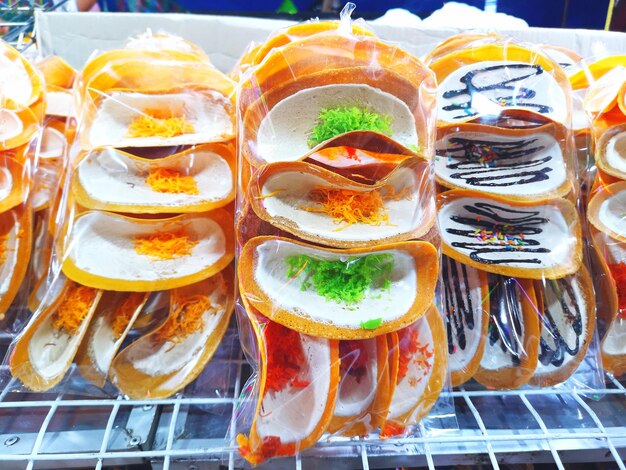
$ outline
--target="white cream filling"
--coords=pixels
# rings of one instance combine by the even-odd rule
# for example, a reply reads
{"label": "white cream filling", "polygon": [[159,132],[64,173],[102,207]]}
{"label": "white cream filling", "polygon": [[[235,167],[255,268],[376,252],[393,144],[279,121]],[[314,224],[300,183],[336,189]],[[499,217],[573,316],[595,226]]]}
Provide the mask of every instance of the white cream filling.
{"label": "white cream filling", "polygon": [[7,109],[0,109],[0,141],[7,141],[16,137],[20,135],[24,129],[24,126],[18,115],[14,111]]}
{"label": "white cream filling", "polygon": [[626,131],[623,131],[612,136],[608,141],[604,150],[605,154],[605,158],[608,165],[616,170],[626,173]]}
{"label": "white cream filling", "polygon": [[[109,149],[90,152],[78,165],[77,176],[81,186],[92,199],[105,203],[135,206],[162,206],[170,208],[184,207],[209,202],[217,202],[229,196],[233,188],[233,174],[228,164],[219,154],[208,151],[198,151],[151,161],[133,159],[129,155],[116,152]],[[146,181],[149,171],[160,168],[179,170],[182,176],[191,176],[196,182],[199,194],[173,193],[158,192],[152,189]]]}
{"label": "white cream filling", "polygon": [[[550,286],[544,286],[543,291],[543,295],[544,309],[549,311],[558,331],[561,335],[565,343],[570,350],[574,349],[576,345],[576,334],[573,328],[572,321],[568,320],[561,306],[561,299],[557,298],[553,290]],[[574,276],[568,276],[565,282],[569,282],[574,293],[575,301],[580,311],[581,317],[581,331],[579,343],[579,348],[582,349],[587,339],[587,306],[581,288],[578,277]],[[534,375],[545,374],[563,368],[576,357],[564,351],[564,360],[562,364],[557,367],[551,364],[545,365],[538,361],[537,368]],[[540,319],[541,331],[541,337],[553,352],[556,348],[556,342],[554,337],[551,333],[551,329],[547,327]],[[576,314],[576,307],[571,301],[569,296],[564,293],[563,298],[567,299],[567,303],[569,310],[572,314]],[[545,322],[549,321],[546,317]]]}
{"label": "white cream filling", "polygon": [[[140,147],[190,145],[223,140],[230,137],[235,133],[230,114],[230,102],[223,96],[215,92],[208,94],[193,92],[170,94],[151,94],[112,92],[101,103],[89,131],[90,147],[111,146],[118,148],[127,147]],[[194,128],[194,132],[170,138],[156,137],[128,137],[128,129],[132,122],[147,109],[170,110],[176,115],[182,114]]]}
{"label": "white cream filling", "polygon": [[33,92],[33,88],[29,74],[20,60],[10,58],[0,53],[0,97],[7,98],[19,105],[24,106],[28,106]]}
{"label": "white cream filling", "polygon": [[[567,178],[566,167],[560,145],[552,135],[546,133],[518,136],[492,134],[481,132],[456,132],[448,135],[436,144],[438,155],[435,159],[435,173],[441,179],[455,186],[494,194],[535,196],[549,193],[559,188]],[[516,158],[501,158],[496,161],[496,166],[490,167],[480,162],[470,162],[467,158],[464,150],[458,143],[449,141],[458,138],[476,141],[498,142],[504,145],[526,140],[526,145],[509,149],[512,154],[537,149],[533,152]],[[531,182],[522,182],[531,179],[527,172],[539,172],[541,169],[549,179]],[[531,162],[551,157],[550,161],[537,165]],[[479,182],[474,183],[471,178],[478,178]],[[461,167],[454,167],[462,162]]]}
{"label": "white cream filling", "polygon": [[25,263],[29,260],[21,260],[18,258],[18,254],[21,250],[21,243],[30,243],[30,240],[27,240],[21,237],[19,233],[22,227],[17,218],[16,212],[12,212],[11,214],[14,220],[14,224],[10,231],[7,232],[8,238],[5,243],[5,260],[0,266],[0,297],[6,295],[10,288],[18,263]]}
{"label": "white cream filling", "polygon": [[[508,210],[523,211],[523,214],[498,211],[498,213],[516,219],[531,215],[535,218],[546,219],[543,223],[531,225],[540,229],[542,233],[525,235],[527,240],[536,240],[539,244],[527,247],[533,249],[542,248],[549,249],[547,253],[529,252],[522,250],[492,251],[478,254],[481,259],[496,262],[504,258],[512,260],[498,265],[519,268],[545,269],[558,266],[568,261],[573,255],[577,241],[570,231],[569,224],[557,206],[545,205],[529,207],[519,207],[485,199],[462,197],[443,204],[440,209],[438,219],[443,242],[455,250],[468,256],[476,250],[491,248],[495,250],[503,246],[479,240],[476,236],[465,236],[449,232],[449,230],[457,230],[471,233],[476,229],[483,229],[478,225],[467,225],[451,219],[455,216],[476,220],[477,214],[469,211],[465,206],[470,206],[477,203],[484,203]],[[471,244],[470,248],[452,245],[458,243]],[[540,263],[529,263],[524,261],[538,259]],[[482,216],[481,222],[491,220],[487,217]]]}
{"label": "white cream filling", "polygon": [[[333,187],[325,179],[309,173],[289,171],[279,173],[267,179],[262,189],[262,204],[270,217],[285,219],[296,225],[297,230],[308,235],[337,241],[358,242],[384,239],[413,231],[424,223],[424,217],[427,212],[433,213],[433,201],[428,194],[419,194],[420,182],[413,169],[404,168],[397,171],[388,182],[394,189],[397,195],[407,188],[411,192],[398,200],[387,199],[384,203],[389,222],[378,225],[372,225],[365,223],[357,223],[350,225],[334,222],[333,217],[325,213],[308,211],[303,208],[321,208],[321,205],[311,200],[309,192],[318,186]],[[367,192],[362,188],[354,186],[346,186],[338,189],[347,189]],[[388,193],[384,189],[383,194]]]}
{"label": "white cream filling", "polygon": [[10,195],[13,185],[13,179],[11,173],[7,167],[0,167],[0,202],[6,198]]}
{"label": "white cream filling", "polygon": [[109,323],[104,314],[94,320],[93,334],[89,339],[89,346],[88,353],[98,371],[105,376],[109,369],[110,365],[118,346],[117,341]]}
{"label": "white cream filling", "polygon": [[65,373],[70,365],[77,350],[85,330],[89,323],[88,318],[83,321],[76,333],[70,335],[65,332],[54,329],[52,325],[52,320],[55,310],[51,310],[47,316],[39,325],[33,334],[28,344],[29,359],[35,371],[45,380],[49,380]]}
{"label": "white cream filling", "polygon": [[376,395],[378,374],[378,368],[376,339],[367,339],[360,341],[367,356],[367,361],[364,366],[365,372],[357,381],[357,377],[349,373],[350,369],[353,369],[358,360],[357,354],[359,354],[360,350],[353,351],[344,358],[341,358],[342,362],[348,365],[347,373],[342,376],[335,408],[334,415],[340,417],[347,417],[361,415],[370,407]]}
{"label": "white cream filling", "polygon": [[576,90],[572,92],[572,123],[571,128],[574,130],[581,130],[590,128],[591,122],[589,117],[584,109],[584,97],[588,89],[583,89],[581,90]]}
{"label": "white cream filling", "polygon": [[[389,410],[388,419],[396,419],[403,416],[414,408],[412,415],[415,416],[421,414],[421,405],[414,407],[422,401],[425,391],[427,393],[435,358],[434,355],[435,347],[430,326],[428,322],[427,318],[423,317],[414,324],[408,327],[414,329],[418,332],[417,336],[417,340],[421,346],[427,346],[427,350],[434,354],[429,358],[423,356],[418,352],[415,357],[412,357],[408,363],[406,375],[397,383]],[[428,366],[426,366],[420,361],[424,361]]]}
{"label": "white cream filling", "polygon": [[39,157],[46,159],[63,157],[65,153],[66,141],[66,137],[56,129],[50,126],[46,126],[43,131],[40,142]]}
{"label": "white cream filling", "polygon": [[300,335],[300,339],[303,349],[306,367],[301,372],[298,377],[303,380],[307,380],[311,383],[303,388],[286,387],[278,392],[267,392],[263,398],[259,415],[256,421],[256,430],[261,440],[267,436],[278,436],[283,444],[301,441],[313,433],[321,420],[329,398],[330,386],[330,372],[331,362],[329,340]]}
{"label": "white cream filling", "polygon": [[[463,66],[448,75],[440,84],[437,90],[437,97],[438,107],[437,118],[442,121],[449,122],[454,122],[471,118],[473,113],[462,109],[445,109],[450,106],[465,104],[470,100],[469,94],[460,94],[444,98],[444,93],[466,89],[467,85],[460,80],[469,73],[474,73],[472,82],[475,87],[485,91],[476,91],[471,98],[473,110],[482,116],[493,115],[497,116],[505,109],[525,109],[538,113],[538,109],[535,105],[541,105],[550,106],[550,110],[541,114],[559,123],[568,124],[568,103],[564,92],[550,72],[544,71],[537,75],[531,64],[500,60],[479,62]],[[498,103],[499,98],[520,95],[522,88],[533,90],[536,94],[530,98],[518,98],[513,105],[502,106]],[[520,68],[504,67],[489,71],[481,71],[486,68],[504,65],[517,65],[519,64],[529,66]],[[488,89],[488,87],[502,82],[514,89]],[[527,76],[529,77],[513,81],[512,79]]]}
{"label": "white cream filling", "polygon": [[333,84],[301,90],[281,101],[269,111],[260,124],[255,145],[255,155],[269,163],[281,161],[294,161],[302,159],[311,149],[307,142],[311,132],[317,123],[321,109],[341,106],[367,106],[368,110],[391,117],[392,139],[405,146],[419,146],[415,120],[408,106],[394,95],[364,84]]}
{"label": "white cream filling", "polygon": [[[389,289],[374,285],[361,302],[354,304],[338,303],[320,296],[313,286],[305,290],[301,290],[301,283],[307,277],[303,271],[295,280],[287,276],[288,265],[285,260],[289,256],[307,255],[318,259],[331,260],[344,260],[357,255],[346,255],[328,252],[279,240],[268,240],[256,248],[256,263],[254,269],[254,276],[257,283],[274,304],[295,315],[301,316],[313,321],[345,328],[360,328],[361,323],[370,319],[379,318],[385,323],[400,318],[408,312],[414,303],[417,294],[416,277],[416,266],[413,258],[408,253],[397,250],[380,251],[375,254],[391,254],[394,259],[394,265],[390,275],[391,285]],[[357,256],[366,256],[366,252]]]}
{"label": "white cream filling", "polygon": [[48,91],[46,95],[46,114],[51,116],[72,117],[76,115],[74,107],[74,99],[70,90],[66,91]]}
{"label": "white cream filling", "polygon": [[626,237],[626,190],[622,190],[612,194],[603,201],[600,205],[597,216],[599,221],[607,227],[611,231],[623,237]]}
{"label": "white cream filling", "polygon": [[[102,212],[89,212],[77,218],[72,228],[67,255],[80,270],[108,279],[136,281],[153,281],[165,279],[174,279],[195,274],[212,266],[223,256],[226,250],[226,241],[224,233],[218,223],[206,217],[186,218],[178,223],[166,220],[149,223],[141,223]],[[169,232],[181,226],[198,242],[191,250],[191,254],[171,259],[155,259],[149,256],[136,253],[132,239],[137,236],[146,236],[158,232]]]}

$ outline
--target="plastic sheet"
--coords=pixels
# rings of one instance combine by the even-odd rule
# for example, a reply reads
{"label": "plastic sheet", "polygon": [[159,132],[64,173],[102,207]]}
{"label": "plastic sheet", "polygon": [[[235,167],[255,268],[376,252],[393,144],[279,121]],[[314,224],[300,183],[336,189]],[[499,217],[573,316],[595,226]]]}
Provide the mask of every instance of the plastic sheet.
{"label": "plastic sheet", "polygon": [[[442,270],[444,310],[447,314],[450,361],[453,386],[473,378],[489,388],[508,389],[525,385],[550,386],[567,381],[579,367],[595,337],[595,297],[591,277],[586,266],[583,235],[587,226],[579,213],[588,152],[589,122],[581,115],[580,96],[573,95],[566,70],[581,58],[567,49],[520,44],[496,34],[471,33],[452,37],[429,53],[428,63],[438,80],[438,121],[435,172],[439,185],[438,219],[444,256]],[[583,390],[597,388],[601,375],[591,347],[590,361],[578,377],[571,378],[571,386]]]}
{"label": "plastic sheet", "polygon": [[[398,47],[384,43],[351,19],[346,9],[340,22],[309,22],[274,33],[266,42],[248,50],[233,74],[241,77],[238,99],[240,186],[237,216],[238,276],[240,292],[239,321],[243,346],[256,372],[247,384],[237,424],[239,451],[253,465],[273,457],[291,455],[315,444],[323,436],[369,436],[372,432],[384,439],[416,433],[448,382],[445,327],[435,299],[439,262],[432,164],[435,124],[435,83],[432,74],[419,60]],[[453,414],[453,405],[444,399],[429,419]]]}
{"label": "plastic sheet", "polygon": [[[197,377],[215,353],[229,325],[234,305],[234,239],[232,202],[235,196],[234,83],[213,67],[199,47],[173,35],[149,33],[129,40],[125,48],[95,55],[76,77],[62,60],[50,58],[41,64],[52,99],[40,149],[35,194],[38,213],[36,240],[39,248],[31,269],[34,282],[27,304],[33,315],[12,344],[6,358],[12,376],[20,380],[15,389],[46,391],[62,385],[73,364],[80,375],[96,387],[86,386],[84,381],[70,380],[69,389],[84,394],[106,394],[118,391],[132,398],[167,397],[179,391]],[[58,179],[63,181],[57,188],[49,183]],[[77,123],[74,134],[74,109]]]}

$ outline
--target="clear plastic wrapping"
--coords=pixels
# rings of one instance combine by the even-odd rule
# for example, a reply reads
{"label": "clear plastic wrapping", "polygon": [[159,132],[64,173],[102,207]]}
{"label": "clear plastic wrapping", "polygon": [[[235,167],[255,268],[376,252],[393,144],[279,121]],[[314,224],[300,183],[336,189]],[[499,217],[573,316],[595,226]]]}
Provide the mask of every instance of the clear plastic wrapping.
{"label": "clear plastic wrapping", "polygon": [[[435,299],[439,260],[433,171],[435,83],[431,72],[416,58],[396,46],[386,44],[345,14],[340,22],[311,22],[279,31],[247,53],[233,73],[242,75],[238,98],[240,186],[237,215],[238,279],[240,292],[239,321],[241,328],[243,346],[256,370],[243,394],[247,405],[239,411],[237,443],[244,458],[254,465],[275,456],[291,455],[315,444],[323,436],[365,437],[377,431],[382,439],[420,432],[417,426],[433,407],[448,380],[445,327]],[[434,416],[453,415],[452,403],[445,400]]]}
{"label": "clear plastic wrapping", "polygon": [[[43,215],[37,226],[36,241],[40,247],[32,267],[35,284],[27,303],[33,315],[12,344],[6,358],[12,375],[28,390],[47,391],[59,385],[73,366],[93,388],[76,379],[68,386],[82,393],[112,393],[115,389],[132,398],[167,397],[181,390],[198,376],[215,353],[228,328],[234,305],[234,239],[232,202],[235,196],[234,83],[210,64],[206,55],[196,46],[180,38],[164,34],[146,34],[131,39],[125,48],[94,55],[75,79],[63,60],[48,59],[40,65],[49,78],[47,85],[53,97],[40,150],[36,196]],[[63,152],[57,155],[54,147],[64,135]],[[58,189],[48,183],[56,178],[63,180]],[[77,122],[75,140],[73,128],[74,109]],[[217,381],[213,392],[221,394]]]}
{"label": "clear plastic wrapping", "polygon": [[[452,383],[457,386],[472,377],[489,388],[517,388],[524,385],[551,386],[566,381],[577,371],[595,337],[595,297],[591,277],[586,266],[583,234],[587,225],[580,215],[580,186],[585,171],[578,172],[579,163],[585,163],[588,149],[588,121],[579,117],[580,99],[573,95],[565,68],[581,58],[561,48],[520,44],[499,35],[478,33],[454,36],[432,50],[427,61],[438,81],[438,123],[434,174],[439,184],[438,219],[444,256],[442,264],[443,301],[448,318],[448,335]],[[572,387],[596,389],[600,372],[591,347],[590,372],[573,379]]]}

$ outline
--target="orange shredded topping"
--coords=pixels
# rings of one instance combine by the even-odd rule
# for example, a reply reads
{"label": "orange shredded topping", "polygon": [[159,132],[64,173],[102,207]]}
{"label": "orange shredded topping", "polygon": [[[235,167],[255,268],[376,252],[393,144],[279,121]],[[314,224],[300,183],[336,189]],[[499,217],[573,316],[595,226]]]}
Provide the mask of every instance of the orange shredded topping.
{"label": "orange shredded topping", "polygon": [[74,334],[81,325],[88,313],[96,297],[96,290],[89,287],[78,285],[72,285],[64,299],[62,300],[52,318],[52,326],[58,330],[63,330],[69,334]]}
{"label": "orange shredded topping", "polygon": [[311,212],[329,214],[336,224],[347,224],[336,230],[341,230],[356,223],[362,223],[373,225],[389,224],[389,219],[384,202],[391,199],[398,200],[406,195],[408,188],[397,194],[392,186],[388,185],[379,190],[365,191],[358,191],[319,186],[310,191],[309,196],[319,207],[305,206],[301,209]]}
{"label": "orange shredded topping", "polygon": [[409,385],[415,388],[420,381],[421,383],[422,378],[427,376],[432,368],[432,359],[434,355],[433,349],[427,344],[423,344],[419,342],[419,331],[411,327],[398,331],[400,352],[399,357],[399,366],[398,370],[397,383],[399,383],[407,376],[409,364],[412,362],[419,368],[422,375],[421,377],[413,377],[409,379]]}
{"label": "orange shredded topping", "polygon": [[186,194],[195,195],[199,194],[199,190],[196,182],[193,177],[183,175],[177,170],[165,168],[157,168],[155,169],[151,169],[145,181],[154,191],[162,193],[169,193],[178,194],[182,193]]}
{"label": "orange shredded topping", "polygon": [[158,341],[167,341],[178,343],[191,334],[195,332],[202,331],[204,327],[203,314],[213,306],[207,296],[197,294],[180,300],[179,299],[177,308],[170,315],[162,326],[155,335]]}
{"label": "orange shredded topping", "polygon": [[168,232],[157,232],[152,234],[136,236],[133,240],[135,251],[139,254],[146,255],[156,260],[168,260],[173,259],[191,254],[193,248],[197,245],[198,241],[192,240],[183,227],[174,231]]}
{"label": "orange shredded topping", "polygon": [[112,330],[116,339],[119,338],[126,329],[132,317],[141,303],[142,303],[145,296],[144,293],[135,292],[126,297],[123,302],[119,304],[115,312],[111,327]]}
{"label": "orange shredded topping", "polygon": [[3,234],[5,235],[0,235],[0,265],[2,265],[6,260],[8,253],[6,252],[10,251],[7,246],[8,238],[9,240],[9,235],[7,234]]}
{"label": "orange shredded topping", "polygon": [[185,134],[194,133],[195,129],[192,123],[188,122],[182,114],[176,115],[170,110],[145,109],[142,114],[133,119],[128,128],[128,132],[127,136],[131,138],[154,137],[170,138]]}

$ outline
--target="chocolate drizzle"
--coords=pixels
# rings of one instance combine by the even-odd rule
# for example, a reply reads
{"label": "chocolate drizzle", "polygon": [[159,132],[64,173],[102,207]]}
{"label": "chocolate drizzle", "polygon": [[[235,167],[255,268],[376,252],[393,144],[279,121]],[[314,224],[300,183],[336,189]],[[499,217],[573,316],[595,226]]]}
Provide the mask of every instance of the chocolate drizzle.
{"label": "chocolate drizzle", "polygon": [[[563,363],[566,355],[575,356],[579,352],[583,327],[582,320],[582,309],[572,287],[572,282],[576,282],[574,277],[569,276],[558,280],[545,280],[544,292],[550,290],[551,294],[558,302],[554,309],[550,309],[551,305],[545,305],[540,319],[542,323],[542,332],[547,334],[553,344],[549,344],[543,333],[540,339],[539,362],[545,366],[552,365],[559,368]],[[554,318],[559,316],[564,318],[564,324],[575,333],[575,341],[572,347],[568,345]],[[549,296],[544,294],[544,302]]]}
{"label": "chocolate drizzle", "polygon": [[487,340],[490,347],[499,347],[505,353],[509,355],[512,366],[520,366],[522,360],[525,355],[524,346],[524,340],[523,315],[521,303],[519,299],[519,292],[520,286],[515,278],[489,274],[490,314]]}
{"label": "chocolate drizzle", "polygon": [[[457,262],[446,256],[442,256],[442,279],[444,288],[443,299],[445,311],[447,318],[447,333],[449,354],[451,355],[464,350],[467,346],[466,329],[472,331],[476,325],[475,311],[476,307],[472,302],[470,281],[468,277],[468,268],[463,264]],[[480,311],[479,313],[478,320],[480,322]]]}
{"label": "chocolate drizzle", "polygon": [[447,233],[472,240],[452,242],[450,246],[463,250],[470,251],[469,256],[472,260],[485,264],[503,264],[510,263],[541,264],[541,259],[532,256],[524,258],[523,256],[509,257],[505,255],[490,259],[482,255],[498,253],[550,253],[549,249],[540,246],[540,242],[530,236],[543,233],[542,226],[548,223],[547,219],[539,216],[541,210],[521,209],[514,209],[487,202],[476,202],[462,206],[471,214],[475,214],[475,217],[453,215],[449,219],[459,224],[469,226],[466,230],[451,228],[446,229]]}
{"label": "chocolate drizzle", "polygon": [[482,187],[499,187],[514,186],[541,182],[549,179],[549,173],[554,170],[547,164],[554,159],[550,155],[540,158],[531,157],[545,149],[544,145],[537,144],[537,138],[519,140],[508,142],[501,142],[453,137],[449,139],[447,149],[437,153],[441,156],[447,158],[446,167],[451,170],[459,170],[450,174],[449,178],[455,180],[462,180],[467,186]]}
{"label": "chocolate drizzle", "polygon": [[[472,117],[485,112],[479,109],[481,105],[474,106],[475,95],[479,95],[483,98],[503,107],[516,107],[532,108],[543,114],[551,112],[553,108],[549,106],[528,101],[536,96],[536,91],[526,87],[520,87],[518,83],[535,76],[541,75],[544,71],[542,67],[537,65],[519,63],[517,64],[506,64],[494,65],[469,71],[458,80],[465,86],[460,89],[446,91],[442,95],[444,99],[451,99],[466,96],[468,101],[443,106],[442,110],[449,111],[461,110],[464,114],[456,115],[453,119]],[[494,81],[490,76],[490,72],[506,78]],[[498,91],[515,93],[499,96],[495,93],[489,93]],[[520,71],[521,74],[511,76],[511,71]]]}

